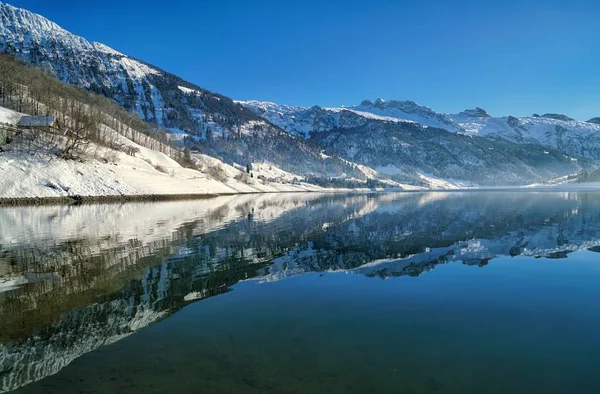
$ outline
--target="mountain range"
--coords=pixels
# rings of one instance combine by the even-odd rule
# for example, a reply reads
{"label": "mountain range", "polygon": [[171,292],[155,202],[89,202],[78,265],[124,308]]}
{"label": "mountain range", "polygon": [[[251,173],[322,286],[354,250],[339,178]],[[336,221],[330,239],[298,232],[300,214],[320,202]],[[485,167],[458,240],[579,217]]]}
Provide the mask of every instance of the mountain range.
{"label": "mountain range", "polygon": [[128,56],[101,43],[91,42],[64,29],[40,15],[0,2],[0,51],[13,55],[30,65],[45,69],[62,81],[108,97],[121,106],[168,133],[170,139],[230,164],[266,162],[302,177],[359,180],[375,179],[392,186],[410,184],[428,187],[450,187],[460,185],[520,185],[538,183],[595,168],[600,161],[600,123],[597,118],[582,123],[560,114],[534,115],[530,117],[492,117],[482,108],[469,109],[457,114],[445,114],[410,101],[366,100],[356,106],[331,108],[290,106],[258,101],[236,101],[217,93],[211,92],[166,71]]}

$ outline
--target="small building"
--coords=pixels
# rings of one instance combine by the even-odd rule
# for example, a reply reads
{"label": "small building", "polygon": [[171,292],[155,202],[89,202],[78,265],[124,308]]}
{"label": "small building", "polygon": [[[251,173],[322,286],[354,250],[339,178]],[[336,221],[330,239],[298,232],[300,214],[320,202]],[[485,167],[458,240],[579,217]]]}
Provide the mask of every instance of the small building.
{"label": "small building", "polygon": [[18,135],[24,132],[30,138],[34,138],[36,135],[53,133],[59,129],[56,118],[52,116],[36,116],[22,115],[16,124],[0,124],[0,147],[10,142]]}
{"label": "small building", "polygon": [[51,131],[49,130],[56,127],[56,118],[52,116],[45,117],[43,116],[35,116],[23,115],[17,123],[17,128],[23,130],[23,129],[36,130]]}

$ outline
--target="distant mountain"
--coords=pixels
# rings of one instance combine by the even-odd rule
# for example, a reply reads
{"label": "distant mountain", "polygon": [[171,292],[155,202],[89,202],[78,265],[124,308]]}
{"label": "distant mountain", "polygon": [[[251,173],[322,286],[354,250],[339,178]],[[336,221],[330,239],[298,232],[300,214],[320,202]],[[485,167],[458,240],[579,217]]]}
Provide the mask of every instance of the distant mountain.
{"label": "distant mountain", "polygon": [[592,118],[587,121],[588,123],[592,123],[600,125],[600,117],[595,117],[593,118]]}
{"label": "distant mountain", "polygon": [[366,165],[401,182],[417,179],[432,181],[431,177],[486,185],[536,183],[558,174],[566,175],[587,168],[600,160],[600,125],[583,122],[559,120],[548,117],[517,118],[512,116],[497,118],[491,116],[482,108],[469,109],[457,114],[439,113],[413,102],[378,99],[374,101],[365,100],[358,106],[333,108],[288,106],[265,102],[247,101],[240,103],[271,122],[293,134],[303,136],[318,143],[327,154],[338,155],[352,161]]}
{"label": "distant mountain", "polygon": [[371,120],[386,122],[412,122],[426,126],[461,131],[446,114],[439,114],[428,108],[411,101],[387,101],[379,99],[374,102],[367,100],[363,101],[360,105],[352,107],[326,108],[317,106],[307,107],[280,105],[274,103],[255,101],[239,101],[239,103],[276,125],[293,134],[309,138],[311,133],[327,131],[337,128],[351,128],[365,125]]}
{"label": "distant mountain", "polygon": [[541,115],[540,117],[558,120],[567,122],[576,120],[572,118],[562,114],[548,113],[545,114]]}
{"label": "distant mountain", "polygon": [[[427,107],[419,105],[411,101],[389,101],[378,99],[373,102],[365,100],[359,106],[335,108],[280,106],[276,104],[251,101],[240,103],[264,118],[292,133],[311,137],[306,131],[320,132],[336,129],[348,129],[362,126],[374,120],[380,123],[415,123],[425,126],[443,129],[450,132],[483,137],[492,140],[500,139],[521,144],[532,144],[557,150],[572,158],[585,158],[600,162],[600,125],[593,122],[579,122],[563,115],[549,114],[520,118],[511,116],[501,117],[492,117],[482,108],[466,110],[457,114],[438,113]],[[340,120],[349,118],[352,114],[352,122]]]}
{"label": "distant mountain", "polygon": [[359,111],[376,115],[387,118],[418,123],[424,126],[435,127],[452,131],[460,131],[448,115],[436,112],[429,108],[418,104],[413,101],[403,101],[378,99],[373,102],[365,100],[358,106],[353,108]]}
{"label": "distant mountain", "polygon": [[582,157],[596,161],[600,161],[600,125],[572,120],[561,120],[545,116],[517,118],[512,116],[500,117],[472,117],[459,114],[451,116],[453,121],[469,135],[477,135],[492,139],[499,138],[521,144],[525,143],[538,145],[548,148],[556,149],[571,157]]}
{"label": "distant mountain", "polygon": [[582,166],[586,167],[590,164],[588,160],[570,158],[558,150],[534,144],[518,144],[505,140],[474,137],[458,133],[449,133],[440,129],[422,126],[414,123],[392,122],[383,123],[371,121],[367,125],[344,129],[337,129],[314,134],[312,138],[329,154],[338,155],[354,162],[362,163],[400,182],[407,182],[411,179],[420,179],[427,183],[435,183],[435,179],[451,180],[452,182],[467,181],[480,185],[517,185],[525,183],[537,183],[564,174],[572,173]]}
{"label": "distant mountain", "polygon": [[458,114],[459,116],[468,117],[469,117],[490,118],[491,116],[483,109],[479,107],[474,108],[476,109],[469,109],[465,110]]}

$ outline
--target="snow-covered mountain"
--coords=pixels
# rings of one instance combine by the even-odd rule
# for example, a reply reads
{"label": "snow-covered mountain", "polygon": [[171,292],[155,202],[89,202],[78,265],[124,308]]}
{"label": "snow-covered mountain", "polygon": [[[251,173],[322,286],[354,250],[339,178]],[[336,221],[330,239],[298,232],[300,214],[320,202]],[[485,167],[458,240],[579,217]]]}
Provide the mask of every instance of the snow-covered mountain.
{"label": "snow-covered mountain", "polygon": [[[440,113],[411,101],[366,100],[357,106],[333,108],[288,106],[254,101],[237,102],[217,93],[213,93],[162,70],[99,43],[89,41],[71,33],[41,16],[0,2],[0,51],[14,55],[27,63],[50,70],[61,80],[104,95],[168,132],[171,137],[231,165],[261,162],[268,162],[289,173],[330,178],[361,179],[374,178],[431,187],[443,184],[486,184],[490,185],[525,184],[581,172],[600,160],[600,125],[575,121],[561,115],[551,114],[529,118],[491,117],[481,108],[450,114]],[[462,133],[474,139],[461,138]]]}
{"label": "snow-covered mountain", "polygon": [[329,154],[338,155],[354,162],[361,163],[389,176],[400,182],[407,182],[411,179],[420,179],[431,184],[432,179],[461,180],[480,185],[516,185],[526,183],[537,183],[545,179],[550,179],[564,174],[575,173],[590,165],[589,160],[573,158],[560,151],[535,144],[520,144],[500,139],[491,139],[446,132],[440,129],[425,127],[414,123],[370,122],[362,126],[344,129],[333,129],[327,132],[315,133],[311,138]]}
{"label": "snow-covered mountain", "polygon": [[289,172],[300,174],[318,174],[364,178],[364,174],[345,161],[330,157],[323,157],[318,148],[297,137],[291,136],[227,97],[204,89],[165,71],[128,56],[103,44],[92,42],[69,32],[40,15],[0,2],[0,51],[14,55],[29,64],[49,70],[63,82],[83,87],[93,92],[105,95],[123,107],[134,112],[142,118],[169,132],[172,139],[181,140],[188,136],[187,142],[192,149],[197,149],[225,161],[229,164],[268,161]]}
{"label": "snow-covered mountain", "polygon": [[411,101],[389,101],[378,99],[373,102],[365,100],[359,106],[334,108],[286,106],[267,102],[249,101],[239,102],[262,117],[293,134],[315,141],[328,154],[333,154],[370,167],[401,182],[419,179],[429,183],[436,178],[450,179],[484,185],[533,183],[556,175],[577,172],[591,164],[582,158],[600,161],[600,134],[594,134],[600,127],[591,123],[559,120],[548,117],[522,118],[493,118],[482,108],[469,109],[454,115],[439,113]]}
{"label": "snow-covered mountain", "polygon": [[61,81],[84,87],[91,91],[103,94],[113,99],[124,107],[137,113],[141,118],[155,123],[161,127],[185,130],[191,132],[201,132],[203,128],[223,126],[218,114],[227,113],[236,117],[240,121],[256,120],[256,118],[225,97],[205,90],[164,71],[128,56],[103,44],[88,41],[84,38],[71,33],[45,18],[29,11],[0,2],[0,51],[16,55],[27,63],[51,70]]}
{"label": "snow-covered mountain", "polygon": [[417,123],[423,126],[438,128],[451,132],[495,139],[499,138],[520,144],[533,144],[555,149],[573,157],[581,157],[600,162],[600,123],[591,118],[588,122],[577,121],[565,115],[551,113],[519,118],[511,116],[492,117],[483,108],[468,109],[457,114],[440,113],[411,101],[402,101],[377,99],[373,102],[366,100],[357,106],[333,108],[288,106],[265,102],[247,101],[240,103],[266,119],[289,132],[310,138],[310,132],[321,132],[336,129],[349,129],[365,125],[369,121],[379,121],[385,123]]}
{"label": "snow-covered mountain", "polygon": [[596,124],[600,125],[600,117],[595,117],[590,119],[586,122]]}
{"label": "snow-covered mountain", "polygon": [[[236,102],[250,109],[273,124],[287,131],[292,134],[306,138],[310,138],[311,133],[323,132],[338,128],[351,128],[365,125],[370,120],[377,120],[387,122],[405,122],[410,121],[406,118],[400,118],[387,115],[380,115],[374,112],[370,112],[365,108],[359,107],[324,108],[319,106],[307,107],[280,105],[271,102],[249,101],[238,101]],[[425,118],[416,116],[413,118],[423,121]]]}
{"label": "snow-covered mountain", "polygon": [[403,101],[378,99],[373,102],[365,100],[358,106],[352,108],[365,113],[370,113],[387,118],[418,123],[424,126],[440,128],[452,131],[460,131],[460,128],[445,114],[438,113],[427,107],[418,104],[413,101]]}
{"label": "snow-covered mountain", "polygon": [[[269,102],[251,101],[237,101],[267,120],[291,133],[309,138],[311,133],[327,131],[337,128],[351,128],[364,125],[371,120],[396,123],[417,123],[424,126],[444,129],[456,132],[464,131],[459,125],[455,123],[449,115],[438,113],[429,108],[418,104],[412,101],[389,101],[378,99],[373,102],[365,99],[360,105],[348,107],[322,107],[316,106],[308,107],[281,105]],[[477,113],[476,110],[466,111],[466,114]]]}
{"label": "snow-covered mountain", "polygon": [[334,108],[287,106],[268,102],[248,101],[239,102],[267,120],[291,133],[314,141],[322,147],[325,153],[338,155],[354,162],[364,164],[399,181],[436,177],[467,181],[480,184],[516,184],[544,179],[562,173],[577,172],[600,159],[600,125],[572,120],[564,115],[550,114],[525,118],[506,117],[498,118],[492,117],[483,108],[468,109],[458,114],[439,113],[411,101],[389,101],[378,99],[374,101],[365,100],[359,106]]}
{"label": "snow-covered mountain", "polygon": [[500,117],[488,117],[474,116],[463,113],[450,116],[454,123],[460,127],[464,133],[471,135],[477,135],[489,138],[499,138],[518,143],[531,143],[561,151],[571,156],[588,158],[600,162],[600,125],[588,122],[582,122],[561,116],[548,116],[550,115],[517,118],[512,116]]}

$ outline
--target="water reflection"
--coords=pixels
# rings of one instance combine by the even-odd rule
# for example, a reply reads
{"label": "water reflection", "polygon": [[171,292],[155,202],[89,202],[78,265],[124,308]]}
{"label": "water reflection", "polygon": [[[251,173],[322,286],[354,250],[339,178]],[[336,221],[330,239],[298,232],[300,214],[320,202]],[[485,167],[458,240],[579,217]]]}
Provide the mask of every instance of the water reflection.
{"label": "water reflection", "polygon": [[596,252],[600,250],[600,195],[592,193],[431,193],[422,194],[321,195],[305,194],[222,197],[211,200],[170,203],[9,208],[0,210],[0,391],[9,391],[57,372],[78,357],[97,348],[117,341],[172,314],[187,304],[230,291],[235,283],[246,280],[273,281],[310,272],[345,271],[370,277],[417,276],[451,260],[482,267],[498,256],[524,256],[564,258],[571,252],[584,249]]}

